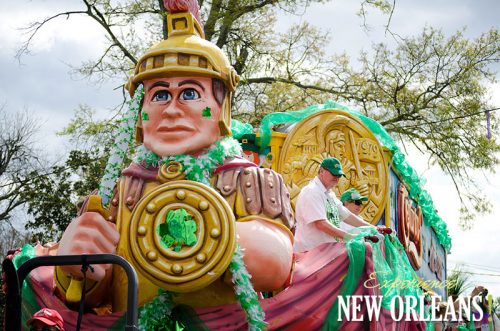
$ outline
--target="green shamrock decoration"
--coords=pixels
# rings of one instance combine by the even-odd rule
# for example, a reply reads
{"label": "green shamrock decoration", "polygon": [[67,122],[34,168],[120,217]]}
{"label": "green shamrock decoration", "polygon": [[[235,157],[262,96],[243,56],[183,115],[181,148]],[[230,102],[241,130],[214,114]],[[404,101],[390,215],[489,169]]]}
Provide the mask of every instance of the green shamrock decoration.
{"label": "green shamrock decoration", "polygon": [[162,244],[169,248],[174,245],[174,252],[179,252],[183,245],[192,246],[197,242],[196,232],[197,226],[191,215],[189,215],[185,209],[181,208],[182,209],[173,210],[169,211],[166,218],[166,222],[159,225],[157,230],[159,235],[160,235]]}
{"label": "green shamrock decoration", "polygon": [[143,111],[142,114],[142,121],[146,121],[150,119],[149,118],[148,113],[147,113]]}
{"label": "green shamrock decoration", "polygon": [[206,118],[209,118],[209,120],[212,116],[211,112],[211,108],[209,107],[205,107],[202,112],[202,116]]}

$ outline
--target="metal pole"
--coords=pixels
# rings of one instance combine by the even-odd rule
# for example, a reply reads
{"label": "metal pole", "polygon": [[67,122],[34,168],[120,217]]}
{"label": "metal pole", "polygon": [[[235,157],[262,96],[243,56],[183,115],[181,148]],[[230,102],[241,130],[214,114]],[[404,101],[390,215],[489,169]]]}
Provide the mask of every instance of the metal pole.
{"label": "metal pole", "polygon": [[21,295],[22,285],[25,279],[32,270],[40,266],[81,265],[85,262],[89,264],[108,264],[108,263],[120,265],[126,272],[128,279],[128,291],[127,302],[126,323],[125,330],[138,330],[137,323],[138,281],[136,272],[128,262],[120,256],[112,254],[90,254],[86,255],[72,255],[50,256],[44,256],[32,258],[21,265],[17,271],[17,276],[11,281],[13,289],[9,287],[9,298],[12,294],[13,301],[12,310],[17,312],[16,316],[9,316],[11,324],[7,324],[7,318],[5,326],[9,330],[21,330]]}

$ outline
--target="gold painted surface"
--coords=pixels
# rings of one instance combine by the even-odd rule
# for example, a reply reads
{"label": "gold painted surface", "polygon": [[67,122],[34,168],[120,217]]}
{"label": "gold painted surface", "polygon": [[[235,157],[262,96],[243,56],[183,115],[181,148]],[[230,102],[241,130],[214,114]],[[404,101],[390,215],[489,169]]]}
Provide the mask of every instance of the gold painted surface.
{"label": "gold painted surface", "polygon": [[389,188],[387,163],[381,146],[371,131],[358,119],[341,110],[326,110],[314,114],[299,122],[288,135],[283,145],[279,156],[278,171],[282,175],[291,195],[293,206],[301,188],[317,175],[322,160],[328,157],[335,157],[340,160],[346,177],[342,177],[334,191],[338,198],[346,190],[352,187],[356,188],[361,194],[369,198],[368,202],[363,205],[360,216],[367,221],[374,224],[379,220],[386,206],[386,200]]}
{"label": "gold painted surface", "polygon": [[278,157],[280,155],[283,144],[286,139],[288,135],[287,133],[277,132],[273,132],[271,140],[269,144],[270,151],[266,157],[266,159],[263,164],[262,167],[266,168],[270,168],[277,171],[278,163],[279,160]]}
{"label": "gold painted surface", "polygon": [[[191,292],[205,287],[220,277],[228,266],[234,252],[236,243],[235,220],[232,210],[222,196],[212,189],[202,184],[191,181],[180,180],[166,183],[157,187],[143,197],[134,210],[131,217],[129,230],[130,246],[130,253],[135,261],[134,266],[138,269],[138,273],[143,275],[156,285],[167,290],[178,292]],[[161,239],[157,231],[159,224],[164,224],[168,211],[184,208],[193,218],[197,225],[196,235],[198,240],[194,246],[183,246],[179,252],[174,252],[173,247],[167,248],[161,243]]]}
{"label": "gold painted surface", "polygon": [[181,180],[186,178],[185,174],[180,170],[182,170],[182,166],[179,162],[175,161],[172,161],[167,164],[163,164],[160,168],[158,175],[158,181],[161,183],[165,183],[174,180]]}

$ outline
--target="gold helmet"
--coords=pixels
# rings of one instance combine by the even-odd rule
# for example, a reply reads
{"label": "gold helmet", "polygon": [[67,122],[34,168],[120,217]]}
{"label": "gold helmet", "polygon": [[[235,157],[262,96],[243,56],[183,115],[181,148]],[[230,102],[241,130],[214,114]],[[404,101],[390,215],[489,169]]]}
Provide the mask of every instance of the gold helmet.
{"label": "gold helmet", "polygon": [[[127,88],[132,97],[138,85],[145,80],[163,77],[196,76],[210,77],[220,79],[224,84],[227,92],[223,101],[221,118],[219,124],[223,135],[230,135],[231,109],[231,97],[239,81],[239,77],[235,70],[230,64],[226,56],[218,46],[204,39],[204,33],[202,28],[191,12],[168,13],[167,19],[168,39],[162,41],[153,46],[140,58],[133,74],[128,81]],[[138,123],[136,138],[137,142],[142,142],[142,131]]]}

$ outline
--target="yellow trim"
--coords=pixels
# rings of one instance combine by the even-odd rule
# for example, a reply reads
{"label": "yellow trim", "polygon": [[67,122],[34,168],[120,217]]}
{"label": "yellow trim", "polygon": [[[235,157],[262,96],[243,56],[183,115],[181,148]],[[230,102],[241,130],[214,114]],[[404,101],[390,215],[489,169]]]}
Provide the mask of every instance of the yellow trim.
{"label": "yellow trim", "polygon": [[[64,292],[66,302],[71,303],[78,303],[81,298],[81,291],[83,287],[83,281],[66,275],[61,269],[60,266],[55,266],[54,273],[54,278],[56,286],[63,294]],[[88,279],[86,281],[86,295],[92,295],[98,287],[99,282]]]}
{"label": "yellow trim", "polygon": [[[270,168],[276,171],[277,171],[278,167],[278,164],[280,157],[281,150],[285,140],[287,138],[288,134],[288,133],[279,132],[273,131],[272,133],[271,140],[269,144],[270,152],[268,155],[270,154],[272,158],[271,166]],[[261,137],[259,132],[256,136],[256,140]]]}

